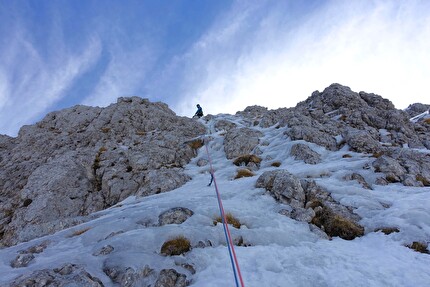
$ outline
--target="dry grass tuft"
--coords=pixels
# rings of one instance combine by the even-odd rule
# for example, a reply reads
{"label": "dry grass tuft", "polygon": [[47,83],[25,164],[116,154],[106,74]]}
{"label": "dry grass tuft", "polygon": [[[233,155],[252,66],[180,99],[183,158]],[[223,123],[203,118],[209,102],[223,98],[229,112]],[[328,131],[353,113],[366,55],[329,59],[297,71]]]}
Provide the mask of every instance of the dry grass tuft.
{"label": "dry grass tuft", "polygon": [[429,124],[430,124],[430,118],[427,119],[426,120],[425,118],[424,123]]}
{"label": "dry grass tuft", "polygon": [[146,135],[146,132],[141,130],[138,130],[134,133],[137,135],[142,136]]}
{"label": "dry grass tuft", "polygon": [[187,252],[191,250],[191,244],[189,240],[185,237],[181,235],[174,238],[165,242],[162,246],[161,249],[161,254],[167,256],[179,255]]}
{"label": "dry grass tuft", "polygon": [[379,228],[374,231],[376,232],[380,231],[387,235],[391,234],[392,233],[397,233],[401,231],[398,228],[394,227],[388,227],[384,228]]}
{"label": "dry grass tuft", "polygon": [[414,251],[426,254],[430,254],[429,250],[427,249],[428,247],[429,246],[425,243],[419,242],[414,242],[411,244],[406,246],[409,248],[414,250]]}
{"label": "dry grass tuft", "polygon": [[281,162],[275,161],[277,162],[274,162],[270,165],[274,167],[279,167],[281,164]]}
{"label": "dry grass tuft", "polygon": [[382,156],[383,154],[384,156],[384,152],[383,151],[379,151],[372,154],[372,156],[376,158],[378,158]]}
{"label": "dry grass tuft", "polygon": [[316,212],[316,216],[312,219],[312,223],[317,226],[324,229],[324,230],[329,236],[333,237],[337,236],[346,240],[351,240],[359,236],[364,236],[364,228],[349,220],[339,215],[334,213],[328,207],[323,207],[321,210]]}
{"label": "dry grass tuft", "polygon": [[81,235],[91,229],[91,227],[87,227],[85,228],[76,230],[70,235],[67,237],[73,237]]}
{"label": "dry grass tuft", "polygon": [[192,149],[196,150],[200,148],[204,145],[204,141],[201,139],[198,139],[188,142],[188,144]]}
{"label": "dry grass tuft", "polygon": [[341,157],[344,158],[352,158],[352,155],[348,154],[345,154]]}
{"label": "dry grass tuft", "polygon": [[237,179],[245,177],[251,177],[255,175],[253,172],[248,169],[242,169],[238,170],[236,175],[234,179]]}
{"label": "dry grass tuft", "polygon": [[416,175],[416,180],[422,182],[423,185],[426,186],[430,186],[430,181],[428,180],[420,174]]}
{"label": "dry grass tuft", "polygon": [[[231,213],[228,213],[225,215],[226,217],[227,224],[231,224],[234,227],[238,229],[239,229],[241,225],[242,225],[238,219],[234,217]],[[218,218],[217,216],[213,222],[214,225],[217,225],[217,223],[222,223],[222,219],[219,215]]]}
{"label": "dry grass tuft", "polygon": [[101,131],[104,133],[108,133],[110,130],[110,128],[106,127],[102,128],[101,127]]}
{"label": "dry grass tuft", "polygon": [[233,162],[236,166],[247,165],[250,163],[260,164],[262,160],[261,158],[256,155],[244,155],[237,157]]}

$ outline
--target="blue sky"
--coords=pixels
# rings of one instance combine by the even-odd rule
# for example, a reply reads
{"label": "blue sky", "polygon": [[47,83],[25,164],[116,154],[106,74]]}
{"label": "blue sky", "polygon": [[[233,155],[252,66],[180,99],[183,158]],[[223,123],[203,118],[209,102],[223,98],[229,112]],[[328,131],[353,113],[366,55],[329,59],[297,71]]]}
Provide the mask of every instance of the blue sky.
{"label": "blue sky", "polygon": [[15,136],[22,125],[35,123],[48,112],[80,104],[106,106],[115,102],[118,97],[135,95],[166,103],[179,115],[193,116],[196,103],[200,103],[206,113],[233,113],[255,104],[273,108],[295,106],[297,102],[304,100],[315,90],[321,90],[335,82],[349,86],[356,91],[373,92],[391,100],[399,109],[415,102],[430,103],[428,85],[430,74],[430,1],[351,0],[301,1],[292,0],[232,1],[223,0],[205,1],[179,0],[171,1],[31,0],[0,0],[0,133]]}

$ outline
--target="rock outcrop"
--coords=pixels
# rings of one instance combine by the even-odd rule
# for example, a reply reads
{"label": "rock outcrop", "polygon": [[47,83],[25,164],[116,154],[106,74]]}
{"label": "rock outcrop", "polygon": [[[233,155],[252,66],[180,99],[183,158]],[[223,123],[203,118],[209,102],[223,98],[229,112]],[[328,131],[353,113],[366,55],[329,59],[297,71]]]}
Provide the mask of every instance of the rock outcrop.
{"label": "rock outcrop", "polygon": [[66,264],[59,268],[39,270],[34,272],[29,275],[21,276],[16,279],[9,285],[10,287],[33,286],[78,286],[99,287],[103,287],[104,285],[99,278],[91,276],[83,267],[73,264]]}
{"label": "rock outcrop", "polygon": [[79,106],[48,114],[44,119],[34,125],[22,127],[16,139],[5,136],[0,136],[0,158],[1,162],[0,179],[0,246],[8,246],[42,236],[85,221],[85,216],[93,212],[107,208],[131,195],[145,196],[175,189],[190,179],[181,170],[195,155],[193,148],[184,143],[189,140],[206,132],[204,126],[198,122],[187,118],[177,116],[164,103],[152,103],[145,99],[133,97],[131,98],[119,98],[117,103],[104,108]]}
{"label": "rock outcrop", "polygon": [[319,228],[319,232],[325,232],[328,237],[332,237],[337,236],[347,240],[351,240],[358,236],[364,235],[364,228],[358,223],[361,218],[357,215],[353,213],[352,209],[344,206],[337,202],[330,196],[329,192],[318,186],[314,181],[302,180],[293,175],[286,170],[277,170],[265,172],[257,179],[256,187],[261,188],[265,188],[271,196],[282,203],[287,204],[293,209],[289,212],[283,213],[296,220],[306,222],[316,225],[310,229]]}

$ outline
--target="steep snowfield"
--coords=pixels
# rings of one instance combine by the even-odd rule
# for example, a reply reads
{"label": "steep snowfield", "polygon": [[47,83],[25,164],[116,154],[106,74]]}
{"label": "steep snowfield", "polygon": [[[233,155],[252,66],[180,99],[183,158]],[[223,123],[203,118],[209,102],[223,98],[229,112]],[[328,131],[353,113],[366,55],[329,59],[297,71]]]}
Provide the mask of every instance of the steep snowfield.
{"label": "steep snowfield", "polygon": [[[371,169],[365,169],[374,158],[345,149],[335,152],[330,152],[319,146],[301,141],[291,142],[284,134],[285,128],[257,128],[265,134],[261,147],[263,162],[255,177],[233,180],[237,169],[224,155],[222,132],[214,133],[211,120],[207,125],[210,132],[209,150],[214,166],[216,179],[226,212],[230,212],[244,224],[240,229],[230,228],[233,239],[242,236],[248,247],[235,246],[245,286],[430,286],[430,255],[418,253],[404,246],[414,241],[428,242],[430,238],[430,188],[417,188],[394,184],[380,186],[373,184],[377,176]],[[102,269],[106,257],[91,255],[108,244],[115,248],[109,256],[110,262],[133,267],[149,266],[154,269],[174,268],[192,281],[190,286],[234,286],[234,279],[222,226],[213,224],[213,220],[219,213],[214,186],[209,187],[209,166],[198,167],[196,163],[199,158],[207,158],[205,147],[201,148],[197,156],[187,167],[187,172],[193,179],[174,191],[142,198],[131,197],[113,207],[91,215],[94,219],[84,224],[26,243],[0,250],[0,286],[4,285],[20,275],[47,268],[56,268],[65,263],[82,264],[91,275],[99,278],[105,286],[114,286]],[[307,223],[299,222],[278,213],[289,206],[277,202],[262,189],[253,187],[259,175],[270,169],[286,169],[300,178],[312,178],[332,193],[333,198],[345,205],[356,208],[355,212],[363,218],[360,223],[366,228],[366,235],[351,241],[335,238],[331,240],[322,239],[310,230]],[[191,240],[192,247],[200,241],[211,241],[212,247],[194,248],[183,256],[164,257],[160,255],[161,245],[168,239],[178,235],[183,235]],[[185,207],[194,211],[194,215],[180,225],[173,224],[156,227],[159,213],[174,207]],[[305,143],[322,155],[322,164],[308,165],[289,156],[290,147],[297,142]],[[35,255],[36,259],[25,268],[11,268],[10,263],[20,251],[49,239],[49,245],[43,252]],[[365,189],[355,181],[346,181],[342,178],[352,171],[360,173],[372,186],[373,190]],[[396,227],[401,231],[387,235],[372,230],[382,227]],[[196,270],[195,275],[177,264],[190,263]],[[218,118],[224,118],[242,125],[237,117],[219,114]],[[270,166],[275,161],[282,162],[279,168]],[[72,236],[74,232],[87,230],[80,235]],[[352,157],[342,158],[347,153]]]}

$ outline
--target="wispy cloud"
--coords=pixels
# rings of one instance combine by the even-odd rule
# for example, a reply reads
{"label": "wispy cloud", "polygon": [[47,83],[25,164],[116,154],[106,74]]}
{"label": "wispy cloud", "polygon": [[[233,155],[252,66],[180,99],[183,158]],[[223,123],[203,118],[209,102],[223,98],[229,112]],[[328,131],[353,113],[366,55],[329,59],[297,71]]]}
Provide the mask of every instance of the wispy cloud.
{"label": "wispy cloud", "polygon": [[148,72],[153,65],[156,58],[154,54],[154,50],[150,48],[150,45],[143,45],[136,48],[125,47],[117,41],[113,41],[105,48],[108,49],[109,58],[107,67],[99,79],[93,93],[86,98],[82,103],[87,105],[98,106],[105,106],[116,101],[117,98],[123,96],[140,95],[142,85]]}
{"label": "wispy cloud", "polygon": [[250,105],[257,104],[271,108],[294,106],[297,102],[305,99],[316,89],[322,89],[334,82],[345,84],[357,91],[375,92],[393,101],[398,108],[405,108],[408,104],[420,101],[425,103],[427,95],[427,83],[430,76],[428,52],[430,48],[430,4],[426,1],[408,1],[406,5],[396,1],[329,1],[311,10],[302,9],[300,18],[295,15],[296,10],[304,7],[291,7],[285,0],[283,6],[274,1],[268,1],[258,6],[251,7],[240,2],[209,30],[179,62],[184,66],[183,72],[188,79],[182,95],[193,96],[175,104],[175,109],[181,114],[188,115],[198,101],[211,113],[234,112]]}
{"label": "wispy cloud", "polygon": [[[9,32],[7,36],[7,45],[0,47],[0,80],[2,88],[0,90],[0,132],[15,136],[22,125],[31,123],[43,116],[52,105],[67,95],[67,91],[73,83],[77,76],[84,72],[96,62],[101,50],[100,42],[96,37],[92,38],[85,44],[83,49],[77,52],[68,50],[63,44],[63,36],[53,37],[49,43],[51,52],[49,57],[43,57],[31,39],[31,30],[22,23],[18,22]],[[55,25],[51,28],[58,31],[60,29]]]}

